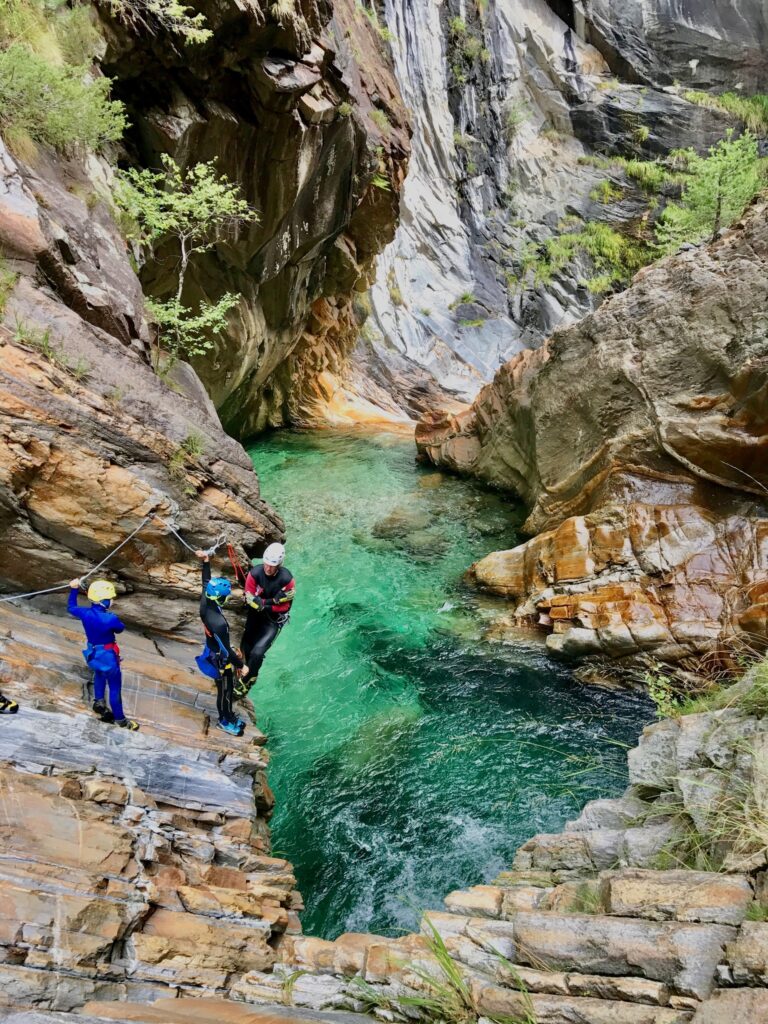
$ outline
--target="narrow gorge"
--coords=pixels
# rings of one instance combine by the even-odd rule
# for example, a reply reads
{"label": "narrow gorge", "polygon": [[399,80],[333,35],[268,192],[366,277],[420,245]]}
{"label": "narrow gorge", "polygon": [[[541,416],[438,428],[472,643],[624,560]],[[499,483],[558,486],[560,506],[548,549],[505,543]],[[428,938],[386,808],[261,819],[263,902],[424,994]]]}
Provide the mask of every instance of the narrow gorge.
{"label": "narrow gorge", "polygon": [[[17,1024],[276,1024],[280,1021],[412,1024],[760,1024],[768,1019],[768,811],[766,807],[768,684],[768,14],[757,0],[689,0],[194,0],[0,0],[0,711],[0,781],[0,1019]],[[237,648],[247,612],[239,571],[282,542],[297,588],[292,612],[237,712],[243,735],[228,733],[216,682],[200,673],[200,550],[236,588],[225,610]],[[115,584],[127,728],[97,715],[80,624],[65,611],[72,578]]]}

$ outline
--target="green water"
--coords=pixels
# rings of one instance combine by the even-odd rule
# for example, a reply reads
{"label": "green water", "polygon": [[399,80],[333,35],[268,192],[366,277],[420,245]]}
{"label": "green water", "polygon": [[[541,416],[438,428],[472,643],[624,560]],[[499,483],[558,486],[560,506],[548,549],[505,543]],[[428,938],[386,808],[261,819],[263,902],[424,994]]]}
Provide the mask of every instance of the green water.
{"label": "green water", "polygon": [[537,831],[557,830],[587,799],[619,793],[626,783],[624,744],[631,744],[651,714],[643,698],[583,688],[532,639],[504,646],[481,639],[491,610],[461,580],[473,559],[516,543],[520,510],[478,486],[415,466],[413,444],[390,435],[295,434],[282,431],[254,444],[250,450],[266,499],[278,508],[288,524],[287,564],[298,580],[293,618],[271,649],[252,695],[273,756],[269,777],[278,801],[273,826],[274,848],[294,863],[307,906],[303,919],[305,932],[331,938],[346,930],[396,934],[413,926],[418,910],[435,905],[452,889],[489,880],[509,863],[516,846]]}

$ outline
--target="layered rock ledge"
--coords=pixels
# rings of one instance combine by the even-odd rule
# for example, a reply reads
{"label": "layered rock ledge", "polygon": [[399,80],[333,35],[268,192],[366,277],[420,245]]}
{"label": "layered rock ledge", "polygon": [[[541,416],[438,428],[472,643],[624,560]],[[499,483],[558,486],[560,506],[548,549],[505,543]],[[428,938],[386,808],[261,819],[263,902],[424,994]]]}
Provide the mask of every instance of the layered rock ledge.
{"label": "layered rock ledge", "polygon": [[768,521],[765,516],[767,419],[766,414],[768,222],[765,205],[757,205],[737,227],[717,243],[684,251],[638,273],[631,287],[576,324],[555,333],[541,349],[520,354],[508,362],[465,414],[427,417],[416,432],[422,458],[518,493],[531,508],[525,529],[538,536],[514,550],[491,555],[473,568],[476,581],[512,601],[514,620],[545,627],[552,651],[575,657],[600,654],[615,658],[647,652],[694,667],[701,654],[720,654],[735,634],[764,643],[767,631]]}
{"label": "layered rock ledge", "polygon": [[[289,907],[299,905],[284,862],[266,860],[257,837],[260,812],[247,844],[239,806],[214,823],[206,784],[195,790],[196,829],[162,819],[181,794],[162,769],[155,783],[157,810],[138,799],[117,797],[107,769],[93,776],[75,775],[71,760],[59,756],[51,777],[35,774],[48,751],[27,763],[21,731],[0,746],[0,757],[14,759],[5,777],[26,786],[48,813],[70,801],[83,817],[90,802],[94,822],[133,831],[133,860],[107,894],[116,924],[101,926],[92,917],[70,918],[72,942],[64,948],[42,910],[33,924],[2,929],[6,1001],[18,1006],[6,1011],[13,1024],[62,1024],[71,1017],[51,1011],[82,1007],[84,1024],[105,1020],[162,1024],[277,1024],[284,1019],[351,1024],[365,1011],[382,1021],[403,1022],[419,1017],[413,999],[434,998],[467,1018],[561,1024],[753,1024],[768,1018],[768,925],[765,920],[767,870],[764,794],[768,734],[764,720],[742,709],[757,677],[749,676],[732,691],[729,707],[652,724],[629,755],[630,785],[621,799],[591,801],[562,833],[537,835],[521,846],[512,865],[493,882],[448,894],[443,911],[426,912],[420,933],[396,938],[348,933],[331,942],[300,935]],[[229,792],[224,777],[241,774],[258,780],[259,753],[220,755],[222,792]],[[24,887],[24,900],[44,900],[37,874],[11,866],[13,893]],[[102,846],[98,868],[77,861],[77,870],[108,874],[130,850],[113,842],[108,865]],[[146,838],[137,837],[152,813],[169,845],[148,856]],[[266,900],[246,924],[242,876],[250,894],[270,886],[274,905]],[[125,909],[136,861],[146,886],[131,895],[146,916]],[[75,858],[74,846],[48,844],[45,855],[52,864]],[[95,950],[110,947],[109,936],[132,916],[106,965]],[[209,765],[210,739],[197,750],[197,762]],[[266,939],[239,945],[247,928]],[[199,856],[205,842],[214,848],[212,860]],[[83,967],[86,947],[99,967]],[[21,957],[39,961],[36,970],[21,965]],[[64,785],[79,786],[79,795],[59,792]],[[3,908],[21,906],[9,897]]]}
{"label": "layered rock ledge", "polygon": [[20,714],[2,719],[0,748],[0,1003],[72,1011],[93,999],[152,1001],[163,996],[226,994],[245,972],[271,969],[284,934],[300,930],[296,912],[302,905],[289,863],[270,856],[269,819],[274,801],[266,779],[266,737],[251,723],[240,741],[215,730],[215,691],[208,680],[189,669],[198,647],[158,636],[141,637],[129,631],[123,643],[126,709],[142,723],[138,734],[105,725],[90,713],[89,675],[80,657],[81,631],[77,622],[0,604],[0,688],[21,703]]}

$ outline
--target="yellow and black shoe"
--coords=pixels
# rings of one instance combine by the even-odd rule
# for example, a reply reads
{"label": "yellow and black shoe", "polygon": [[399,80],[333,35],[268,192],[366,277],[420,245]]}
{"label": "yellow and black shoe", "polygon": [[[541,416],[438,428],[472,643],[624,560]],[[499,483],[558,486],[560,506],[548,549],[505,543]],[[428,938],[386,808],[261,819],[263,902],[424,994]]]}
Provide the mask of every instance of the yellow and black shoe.
{"label": "yellow and black shoe", "polygon": [[17,714],[20,705],[17,702],[5,697],[0,694],[0,714],[7,715]]}
{"label": "yellow and black shoe", "polygon": [[139,723],[134,720],[126,718],[120,720],[116,720],[115,724],[122,728],[126,728],[130,731],[138,731],[140,727]]}

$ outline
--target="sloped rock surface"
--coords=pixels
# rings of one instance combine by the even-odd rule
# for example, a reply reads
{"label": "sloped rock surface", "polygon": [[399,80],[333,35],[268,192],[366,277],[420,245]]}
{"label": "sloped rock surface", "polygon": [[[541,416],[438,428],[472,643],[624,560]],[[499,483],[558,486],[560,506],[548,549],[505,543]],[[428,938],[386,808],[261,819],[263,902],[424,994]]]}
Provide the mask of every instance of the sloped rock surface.
{"label": "sloped rock surface", "polygon": [[74,622],[0,605],[0,688],[22,704],[19,714],[4,719],[0,740],[0,1006],[22,1005],[65,1011],[81,1008],[88,999],[152,1001],[161,995],[226,993],[241,973],[272,967],[281,936],[299,927],[295,911],[302,906],[289,863],[270,856],[269,819],[274,801],[265,776],[268,760],[264,736],[251,724],[239,741],[211,729],[216,696],[207,679],[189,669],[194,649],[165,641],[163,654],[154,640],[129,632],[122,643],[126,710],[141,721],[141,732],[131,733],[102,723],[90,713],[89,681],[80,659],[81,635]]}
{"label": "sloped rock surface", "polygon": [[[701,828],[720,835],[726,873],[660,866],[659,861],[685,857],[686,821],[695,806],[683,784],[685,773],[705,766],[722,768],[729,781],[714,812],[750,814],[745,795],[760,786],[764,724],[734,709],[660,722],[647,729],[638,747],[631,751],[631,785],[622,799],[592,802],[558,835],[536,835],[519,849],[513,868],[500,874],[494,883],[448,894],[445,911],[427,911],[420,934],[397,938],[349,934],[330,942],[296,935],[285,939],[272,972],[253,971],[243,976],[232,995],[245,1003],[268,1004],[281,997],[298,1008],[360,1008],[361,985],[369,1003],[378,1000],[394,1020],[407,1020],[411,1008],[398,1000],[434,996],[439,1002],[457,982],[447,980],[446,954],[463,986],[460,998],[472,1014],[560,1024],[721,1024],[723,1009],[738,1022],[762,1020],[768,976],[765,965],[768,924],[748,919],[763,884],[766,861],[759,837],[753,837],[751,850],[714,820]],[[639,867],[631,856],[643,850]],[[657,831],[669,824],[661,843]]]}

